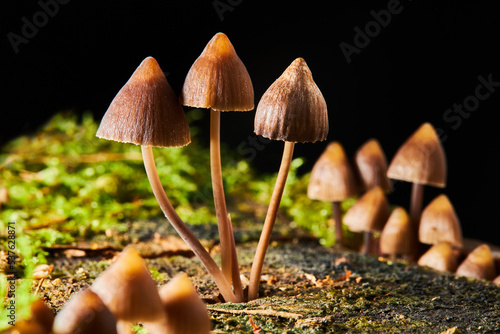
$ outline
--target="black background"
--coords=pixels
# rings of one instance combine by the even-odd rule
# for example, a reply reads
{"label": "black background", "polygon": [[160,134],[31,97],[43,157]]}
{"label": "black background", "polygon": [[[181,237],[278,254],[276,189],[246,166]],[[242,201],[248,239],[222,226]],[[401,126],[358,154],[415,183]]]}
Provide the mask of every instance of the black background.
{"label": "black background", "polygon": [[[339,45],[343,42],[355,46],[355,26],[362,30],[374,20],[371,11],[380,12],[398,1],[300,2],[280,1],[270,2],[243,0],[193,1],[104,1],[60,0],[49,15],[43,14],[43,3],[52,4],[57,0],[25,1],[3,1],[0,13],[2,31],[0,72],[3,83],[0,140],[1,145],[16,136],[33,132],[56,112],[69,109],[79,113],[90,110],[99,121],[114,96],[145,57],[152,56],[157,59],[173,89],[178,93],[189,68],[215,33],[224,32],[230,39],[252,78],[256,104],[267,88],[296,57],[304,57],[328,104],[330,127],[328,140],[321,143],[296,145],[295,155],[307,158],[300,172],[308,172],[329,141],[340,141],[350,157],[368,138],[378,138],[389,162],[400,145],[425,121],[444,131],[442,138],[448,162],[448,183],[445,189],[426,187],[424,205],[441,193],[446,193],[454,205],[462,224],[464,235],[499,244],[498,195],[500,163],[498,156],[497,119],[500,91],[499,86],[466,118],[445,119],[446,111],[474,95],[481,76],[500,83],[498,40],[498,14],[493,1],[439,1],[401,0],[389,23],[379,31],[373,30],[369,41],[347,61]],[[253,129],[254,111],[244,113],[224,113],[222,119],[222,140],[234,148],[247,144]],[[250,162],[262,172],[276,172],[279,166],[282,143],[268,143]],[[410,185],[399,181],[389,199],[392,203],[408,207]],[[8,39],[15,34],[22,37],[23,25],[39,22],[36,32],[16,49]],[[206,116],[199,124],[205,131],[200,135],[205,139],[208,133]]]}

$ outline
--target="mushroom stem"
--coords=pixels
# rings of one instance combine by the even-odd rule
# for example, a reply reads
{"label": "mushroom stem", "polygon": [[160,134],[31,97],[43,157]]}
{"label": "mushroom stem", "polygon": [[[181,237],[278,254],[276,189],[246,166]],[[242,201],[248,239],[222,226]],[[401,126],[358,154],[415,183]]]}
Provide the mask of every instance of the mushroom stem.
{"label": "mushroom stem", "polygon": [[343,235],[342,229],[341,214],[341,210],[340,206],[341,202],[339,201],[333,201],[332,204],[332,213],[334,221],[335,236],[336,244],[340,245],[341,247],[343,244],[343,240],[342,233]]}
{"label": "mushroom stem", "polygon": [[364,245],[363,254],[366,255],[371,254],[373,250],[373,232],[369,231],[365,231],[364,234]]}
{"label": "mushroom stem", "polygon": [[244,297],[242,285],[240,275],[239,266],[237,258],[236,248],[230,215],[228,214],[229,227],[230,231],[231,242],[232,258],[232,274],[233,290],[239,303],[244,301]]}
{"label": "mushroom stem", "polygon": [[424,188],[424,184],[416,183],[412,183],[411,199],[410,204],[410,219],[411,239],[411,243],[412,255],[409,257],[414,259],[411,260],[416,260],[420,256],[421,248],[418,241],[418,233],[420,218],[422,210],[423,202]]}
{"label": "mushroom stem", "polygon": [[281,163],[277,178],[270,202],[261,234],[254,258],[250,275],[250,279],[248,296],[248,300],[252,300],[258,297],[258,292],[261,274],[264,260],[271,236],[272,231],[275,223],[276,217],[288,174],[292,158],[295,143],[286,141],[284,145],[284,149]]}
{"label": "mushroom stem", "polygon": [[[211,109],[210,126],[210,154],[211,174],[214,202],[218,226],[221,251],[221,269],[227,281],[231,284],[232,280],[232,254],[236,251],[232,250],[230,221],[228,219],[222,177],[220,146],[220,111],[215,111]],[[238,266],[235,268],[239,271]]]}
{"label": "mushroom stem", "polygon": [[179,216],[171,204],[165,192],[158,175],[154,159],[152,147],[148,146],[141,146],[144,163],[146,172],[154,194],[160,207],[165,215],[177,232],[200,260],[207,270],[212,276],[216,284],[220,290],[226,301],[233,302],[238,302],[228,282],[215,262],[196,237]]}

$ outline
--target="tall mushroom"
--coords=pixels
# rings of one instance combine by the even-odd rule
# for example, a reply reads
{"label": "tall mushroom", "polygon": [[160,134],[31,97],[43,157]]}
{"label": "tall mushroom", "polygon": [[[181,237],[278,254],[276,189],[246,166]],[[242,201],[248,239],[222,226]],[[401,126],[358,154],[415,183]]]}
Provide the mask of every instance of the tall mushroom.
{"label": "tall mushroom", "polygon": [[257,299],[260,279],[263,264],[283,192],[293,154],[295,142],[313,142],[325,140],[329,129],[327,107],[323,95],[315,83],[310,70],[303,58],[296,58],[275,82],[269,87],[260,100],[255,114],[255,133],[269,139],[285,141],[282,159],[277,178],[253,262],[250,277],[248,300]]}
{"label": "tall mushroom", "polygon": [[237,301],[229,284],[222,274],[219,268],[202,245],[178,215],[171,204],[164,190],[158,175],[153,154],[152,146],[163,147],[175,147],[184,146],[190,143],[189,127],[183,109],[156,60],[152,57],[146,57],[112,101],[101,122],[96,135],[105,139],[136,144],[141,146],[146,172],[154,194],[164,214],[182,238],[190,247],[213,277],[222,294],[227,301]]}
{"label": "tall mushroom", "polygon": [[429,123],[424,123],[413,133],[399,149],[393,158],[388,168],[387,174],[389,178],[406,181],[412,183],[412,189],[410,205],[410,221],[412,233],[411,242],[413,251],[411,255],[413,261],[417,259],[420,253],[419,246],[417,239],[420,217],[422,211],[424,187],[426,185],[430,185],[438,187],[445,187],[447,170],[445,154],[437,134],[433,126]]}
{"label": "tall mushroom", "polygon": [[227,36],[222,33],[217,33],[209,42],[191,67],[184,82],[180,98],[183,105],[199,108],[210,108],[210,149],[211,173],[214,201],[219,231],[221,250],[221,265],[222,271],[229,282],[233,281],[236,293],[242,297],[241,285],[235,248],[232,242],[230,222],[228,218],[222,178],[220,147],[220,113],[226,111],[248,111],[254,109],[254,94],[251,79],[243,63],[237,55],[233,46]]}
{"label": "tall mushroom", "polygon": [[390,193],[392,190],[392,184],[390,180],[387,176],[387,163],[385,155],[379,142],[375,139],[370,139],[362,145],[357,151],[355,155],[355,166],[363,188],[367,190],[379,185],[386,194]]}
{"label": "tall mushroom", "polygon": [[406,211],[403,207],[397,206],[399,207],[394,208],[389,217],[381,233],[380,240],[380,252],[383,254],[387,254],[393,257],[397,257],[409,254],[411,249],[409,241],[411,234],[409,219],[409,217]]}
{"label": "tall mushroom", "polygon": [[332,211],[335,227],[335,238],[337,244],[342,245],[342,223],[340,203],[346,199],[357,195],[358,189],[353,171],[343,148],[339,142],[335,141],[329,144],[315,163],[312,169],[307,191],[308,198],[324,201],[332,202]]}
{"label": "tall mushroom", "polygon": [[347,227],[354,232],[364,232],[365,239],[364,242],[364,254],[369,254],[372,250],[373,232],[381,232],[390,214],[390,207],[384,192],[381,187],[377,185],[372,188],[362,195],[350,209],[344,215],[343,220]]}

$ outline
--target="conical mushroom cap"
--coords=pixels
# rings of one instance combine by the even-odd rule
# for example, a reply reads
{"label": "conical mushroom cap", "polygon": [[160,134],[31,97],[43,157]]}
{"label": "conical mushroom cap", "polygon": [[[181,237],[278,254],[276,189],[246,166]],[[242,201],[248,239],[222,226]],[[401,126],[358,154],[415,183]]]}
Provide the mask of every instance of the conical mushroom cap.
{"label": "conical mushroom cap", "polygon": [[500,287],[500,275],[496,277],[493,281],[493,283],[499,285]]}
{"label": "conical mushroom cap", "polygon": [[439,187],[445,187],[447,170],[445,154],[439,139],[433,126],[429,123],[424,123],[413,134],[399,149],[393,159],[389,166],[387,174],[389,178]]}
{"label": "conical mushroom cap", "polygon": [[375,139],[370,139],[358,149],[355,155],[356,168],[360,177],[363,187],[367,190],[379,185],[385,193],[390,193],[392,190],[392,184],[390,180],[387,176],[387,160],[379,142]]}
{"label": "conical mushroom cap", "polygon": [[493,280],[496,275],[494,262],[490,247],[486,244],[482,244],[475,248],[465,259],[459,266],[456,271],[456,275],[480,279]]}
{"label": "conical mushroom cap", "polygon": [[426,266],[442,272],[455,272],[458,265],[457,260],[452,248],[449,243],[445,242],[441,242],[432,246],[427,252],[422,255],[418,261],[418,265],[422,266]]}
{"label": "conical mushroom cap", "polygon": [[233,46],[226,35],[223,33],[217,33],[209,42],[201,54],[192,65],[186,77],[181,94],[181,101],[183,105],[200,108],[210,108],[217,111],[248,111],[254,109],[254,93],[252,83],[246,68],[243,63],[237,55]]}
{"label": "conical mushroom cap", "polygon": [[96,135],[100,138],[146,146],[169,147],[185,146],[191,142],[188,123],[182,107],[157,62],[153,57],[147,57],[142,62],[125,85],[120,90],[111,103],[102,120]]}
{"label": "conical mushroom cap", "polygon": [[462,248],[462,236],[461,227],[453,206],[446,195],[441,194],[428,204],[426,208],[422,212],[419,229],[419,241],[426,244],[436,244],[442,242],[449,242],[453,247]]}
{"label": "conical mushroom cap", "polygon": [[373,232],[380,232],[387,221],[390,214],[390,208],[386,197],[383,191],[379,186],[375,186],[360,197],[356,203],[348,210],[344,216],[343,221],[351,231],[356,232],[372,231]]}
{"label": "conical mushroom cap", "polygon": [[396,207],[390,215],[380,235],[380,250],[382,254],[389,254],[393,255],[398,254],[409,254],[411,250],[410,240],[410,236],[411,231],[409,223],[409,217],[405,209],[401,207]]}
{"label": "conical mushroom cap", "polygon": [[153,321],[164,317],[161,302],[155,282],[153,281],[144,261],[140,256],[136,249],[132,247],[126,247],[114,263],[97,277],[91,288],[102,300],[115,316],[119,320],[123,320],[131,322],[142,321]]}
{"label": "conical mushroom cap", "polygon": [[309,198],[319,200],[332,202],[337,201],[341,201],[347,198],[357,195],[357,188],[354,176],[346,154],[341,144],[337,142],[331,142],[315,163],[311,172],[310,180],[308,185],[307,194]]}
{"label": "conical mushroom cap", "polygon": [[90,334],[110,334],[117,333],[116,320],[112,313],[104,304],[97,294],[89,289],[87,289],[74,295],[56,316],[52,330],[52,334],[69,334],[73,333]]}
{"label": "conical mushroom cap", "polygon": [[303,58],[296,58],[275,82],[269,87],[260,100],[257,108],[254,123],[254,130],[256,134],[270,139],[293,142],[313,142],[326,140],[329,128],[326,102],[321,92],[313,80],[312,74]]}

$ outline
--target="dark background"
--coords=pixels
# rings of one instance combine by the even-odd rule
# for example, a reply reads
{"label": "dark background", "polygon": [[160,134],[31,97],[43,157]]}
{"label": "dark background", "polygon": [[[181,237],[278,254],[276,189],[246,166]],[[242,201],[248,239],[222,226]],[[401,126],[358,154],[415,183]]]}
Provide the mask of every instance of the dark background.
{"label": "dark background", "polygon": [[[400,145],[424,122],[429,122],[443,131],[442,139],[448,162],[448,183],[445,189],[426,187],[424,206],[440,193],[446,193],[454,205],[462,224],[464,235],[499,244],[498,196],[500,163],[497,136],[500,87],[492,87],[493,92],[465,117],[447,113],[448,109],[475,95],[480,76],[500,83],[498,40],[498,14],[492,1],[430,1],[412,0],[327,2],[311,1],[292,2],[288,1],[270,2],[243,0],[193,1],[113,1],[51,0],[31,1],[3,0],[0,15],[2,31],[0,74],[3,82],[0,145],[19,135],[31,133],[58,111],[70,109],[77,113],[89,110],[100,120],[114,96],[145,57],[152,56],[157,59],[172,87],[178,94],[189,68],[215,33],[224,32],[230,39],[252,78],[256,105],[267,88],[296,57],[304,57],[328,104],[330,127],[328,140],[318,144],[296,144],[295,155],[307,158],[300,172],[308,172],[329,141],[339,140],[350,157],[368,138],[377,138],[382,145],[389,163]],[[254,111],[246,113],[224,113],[222,119],[222,140],[234,148],[250,148],[248,139],[253,130]],[[374,20],[373,11],[378,13],[390,6],[398,9],[386,26],[372,32],[372,37],[347,61],[340,47],[342,42],[355,46],[356,27],[362,30]],[[262,172],[276,172],[281,158],[282,143],[268,143],[250,162]],[[408,183],[398,182],[389,198],[392,203],[408,207],[410,188]],[[23,29],[28,38],[16,48],[9,39],[14,34],[23,37]],[[199,124],[204,130],[202,138],[208,135],[206,116]],[[29,29],[26,22],[39,24],[35,31]],[[251,157],[241,150],[243,159]]]}

